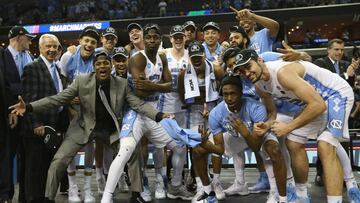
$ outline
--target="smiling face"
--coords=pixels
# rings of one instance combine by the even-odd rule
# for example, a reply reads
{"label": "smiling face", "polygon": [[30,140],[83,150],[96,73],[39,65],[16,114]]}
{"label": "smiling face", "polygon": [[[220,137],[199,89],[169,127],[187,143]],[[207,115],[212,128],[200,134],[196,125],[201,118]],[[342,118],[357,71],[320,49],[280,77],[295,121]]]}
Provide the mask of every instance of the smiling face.
{"label": "smiling face", "polygon": [[195,28],[192,26],[186,26],[188,27],[184,28],[185,32],[185,40],[188,41],[193,41],[195,40],[196,32]]}
{"label": "smiling face", "polygon": [[120,77],[122,77],[126,78],[128,66],[128,62],[127,58],[121,55],[117,55],[112,58],[112,63],[114,66],[117,73]]}
{"label": "smiling face", "polygon": [[230,45],[232,47],[240,47],[238,48],[242,49],[246,48],[243,46],[246,44],[246,40],[242,35],[241,33],[233,32],[232,32],[229,37]]}
{"label": "smiling face", "polygon": [[173,35],[170,39],[171,43],[172,43],[172,47],[176,49],[184,49],[185,45],[185,36],[182,34],[177,34]]}
{"label": "smiling face", "polygon": [[212,46],[216,44],[220,38],[220,32],[218,30],[214,29],[210,29],[212,28],[205,30],[204,33],[204,39],[205,43],[209,46]]}
{"label": "smiling face", "polygon": [[143,32],[142,30],[137,28],[134,28],[130,30],[129,35],[130,40],[133,44],[137,44],[142,42],[143,40]]}
{"label": "smiling face", "polygon": [[56,37],[52,37],[48,36],[50,37],[45,37],[40,40],[39,47],[40,54],[46,58],[49,62],[52,62],[56,60],[58,55],[59,50],[59,46],[60,44],[57,38]]}
{"label": "smiling face", "polygon": [[242,28],[244,28],[247,33],[252,32],[250,31],[254,30],[255,24],[256,23],[250,20],[240,20],[240,21],[239,23]]}
{"label": "smiling face", "polygon": [[246,64],[242,66],[241,66],[235,70],[233,70],[237,73],[242,75],[248,79],[253,83],[255,83],[260,80],[263,73],[264,64],[263,63],[261,59],[260,58],[256,61],[252,59]]}
{"label": "smiling face", "polygon": [[101,81],[108,80],[111,74],[111,63],[109,59],[104,55],[101,55],[97,57],[95,62],[94,63],[95,70],[96,76],[97,79]]}
{"label": "smiling face", "polygon": [[84,36],[80,38],[79,42],[81,46],[80,51],[81,56],[84,58],[88,58],[94,53],[95,49],[97,46],[97,40],[91,37],[87,36]]}
{"label": "smiling face", "polygon": [[242,92],[241,87],[237,87],[236,85],[232,84],[227,84],[222,87],[223,98],[228,107],[231,112],[239,112],[241,108],[241,100]]}
{"label": "smiling face", "polygon": [[118,40],[117,37],[116,37],[113,35],[108,35],[101,37],[101,42],[103,46],[106,50],[113,50],[113,49],[115,46]]}
{"label": "smiling face", "polygon": [[200,68],[204,63],[205,57],[203,56],[194,56],[190,58],[191,64],[194,66],[195,70]]}

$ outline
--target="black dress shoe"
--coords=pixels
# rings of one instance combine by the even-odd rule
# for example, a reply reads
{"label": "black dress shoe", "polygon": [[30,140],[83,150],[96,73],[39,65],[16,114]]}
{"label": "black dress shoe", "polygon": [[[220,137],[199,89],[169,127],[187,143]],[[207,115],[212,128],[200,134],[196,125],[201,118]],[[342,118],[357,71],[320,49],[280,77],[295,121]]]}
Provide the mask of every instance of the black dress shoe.
{"label": "black dress shoe", "polygon": [[146,201],[141,197],[140,193],[133,192],[131,197],[130,199],[130,203],[146,203]]}
{"label": "black dress shoe", "polygon": [[202,195],[197,198],[197,201],[200,201],[205,199],[210,195],[205,192],[203,192]]}
{"label": "black dress shoe", "polygon": [[12,200],[10,199],[0,199],[0,203],[12,203]]}
{"label": "black dress shoe", "polygon": [[55,203],[55,200],[51,200],[47,198],[45,198],[44,201],[44,203]]}

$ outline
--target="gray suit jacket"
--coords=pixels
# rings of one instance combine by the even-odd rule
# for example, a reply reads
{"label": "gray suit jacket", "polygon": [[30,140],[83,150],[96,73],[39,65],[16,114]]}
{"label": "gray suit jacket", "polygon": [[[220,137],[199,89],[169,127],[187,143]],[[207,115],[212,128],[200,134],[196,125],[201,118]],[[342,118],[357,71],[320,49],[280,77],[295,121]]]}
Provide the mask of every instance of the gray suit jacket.
{"label": "gray suit jacket", "polygon": [[[79,144],[84,144],[89,141],[89,137],[96,124],[95,106],[96,92],[96,77],[94,72],[89,74],[81,75],[77,76],[73,83],[63,91],[53,96],[47,97],[31,103],[34,113],[41,112],[69,103],[74,97],[79,97],[80,101],[80,109],[81,107],[80,115],[72,119],[66,134],[66,137],[73,140]],[[117,130],[121,129],[121,123],[123,116],[123,108],[126,103],[127,102],[132,109],[154,120],[158,111],[151,106],[147,104],[132,93],[129,88],[127,80],[116,76],[110,76],[110,92],[111,98],[110,105],[118,121],[116,124]],[[118,131],[110,136],[110,142],[111,144],[119,139]]]}

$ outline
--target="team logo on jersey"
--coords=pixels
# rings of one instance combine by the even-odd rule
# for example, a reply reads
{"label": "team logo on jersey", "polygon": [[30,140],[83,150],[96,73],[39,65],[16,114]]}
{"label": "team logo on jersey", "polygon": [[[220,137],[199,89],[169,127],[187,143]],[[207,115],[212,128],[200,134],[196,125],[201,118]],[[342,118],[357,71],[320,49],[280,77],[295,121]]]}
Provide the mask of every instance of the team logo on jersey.
{"label": "team logo on jersey", "polygon": [[341,120],[338,120],[335,119],[331,120],[330,124],[332,128],[338,129],[342,129],[342,124],[343,124]]}

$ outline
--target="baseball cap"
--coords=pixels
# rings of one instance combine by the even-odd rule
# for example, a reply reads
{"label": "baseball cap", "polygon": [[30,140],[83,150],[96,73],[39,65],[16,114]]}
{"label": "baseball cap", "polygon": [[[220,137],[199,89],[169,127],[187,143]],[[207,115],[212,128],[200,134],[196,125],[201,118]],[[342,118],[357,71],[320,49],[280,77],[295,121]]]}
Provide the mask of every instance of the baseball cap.
{"label": "baseball cap", "polygon": [[189,26],[191,26],[195,28],[193,29],[197,29],[197,28],[194,22],[192,21],[186,21],[183,25],[183,27],[184,29]]}
{"label": "baseball cap", "polygon": [[31,38],[31,39],[36,37],[36,35],[31,35],[24,27],[20,26],[15,26],[11,28],[8,34],[8,38],[10,39],[15,37],[19,35],[24,35],[30,38]]}
{"label": "baseball cap", "polygon": [[50,126],[44,126],[45,133],[43,137],[44,137],[43,140],[46,147],[51,150],[55,150],[59,148],[63,139],[63,137],[61,133],[57,133],[55,129]]}
{"label": "baseball cap", "polygon": [[156,33],[160,35],[161,35],[160,28],[157,24],[156,24],[148,23],[150,24],[146,24],[144,27],[144,35],[147,35],[148,34],[150,30],[155,30]]}
{"label": "baseball cap", "polygon": [[189,56],[190,58],[196,56],[204,56],[204,54],[205,50],[203,46],[200,42],[196,41],[195,41],[190,44],[189,45],[188,50]]}
{"label": "baseball cap", "polygon": [[98,42],[100,38],[100,37],[99,33],[96,27],[94,26],[89,26],[85,27],[80,35],[80,39],[81,38],[85,36],[91,37],[97,40]]}
{"label": "baseball cap", "polygon": [[223,55],[222,60],[223,58],[224,63],[225,62],[230,58],[234,57],[235,55],[241,51],[238,47],[230,47],[226,49],[225,48]]}
{"label": "baseball cap", "polygon": [[142,26],[140,24],[136,23],[130,23],[129,25],[128,23],[127,30],[129,33],[132,29],[136,28],[140,30],[142,30]]}
{"label": "baseball cap", "polygon": [[117,34],[116,30],[112,27],[110,27],[106,28],[102,33],[103,38],[104,37],[110,35],[111,35],[117,38]]}
{"label": "baseball cap", "polygon": [[128,58],[129,55],[128,52],[124,47],[120,46],[121,47],[115,47],[114,49],[114,53],[112,57],[113,58],[116,56],[120,55],[126,58]]}
{"label": "baseball cap", "polygon": [[257,58],[258,56],[256,52],[256,51],[249,49],[243,49],[245,50],[241,50],[235,57],[235,64],[234,69],[236,68],[240,68],[242,66],[246,64],[253,58]]}
{"label": "baseball cap", "polygon": [[103,50],[100,51],[96,52],[95,51],[94,56],[93,63],[95,63],[98,59],[99,56],[105,56],[107,60],[111,61],[111,59],[109,55]]}
{"label": "baseball cap", "polygon": [[212,21],[208,22],[202,27],[203,32],[204,31],[208,29],[213,28],[214,28],[219,31],[220,31],[220,26],[216,23]]}
{"label": "baseball cap", "polygon": [[176,34],[180,34],[185,35],[185,33],[183,27],[184,26],[178,25],[174,25],[176,26],[172,26],[170,32],[170,36],[174,36]]}

